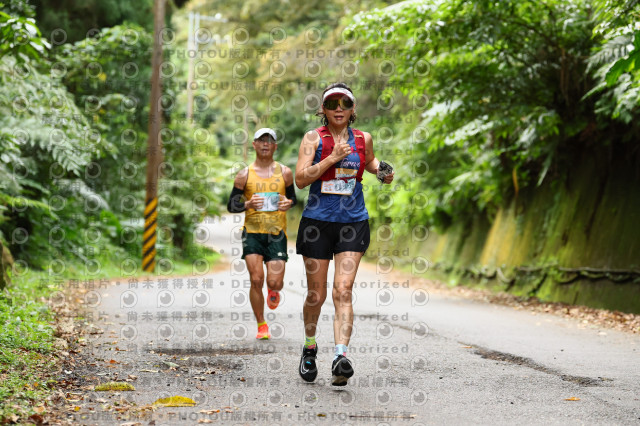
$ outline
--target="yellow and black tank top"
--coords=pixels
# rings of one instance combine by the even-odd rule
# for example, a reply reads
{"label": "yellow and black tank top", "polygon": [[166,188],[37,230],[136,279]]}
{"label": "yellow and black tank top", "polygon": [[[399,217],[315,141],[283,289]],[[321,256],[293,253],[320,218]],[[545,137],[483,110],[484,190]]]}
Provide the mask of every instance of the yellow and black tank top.
{"label": "yellow and black tank top", "polygon": [[247,201],[256,193],[266,198],[261,211],[249,208],[245,212],[244,227],[247,233],[260,233],[277,235],[284,229],[286,235],[286,212],[277,210],[277,204],[279,200],[279,195],[286,195],[284,178],[281,166],[277,161],[273,173],[269,178],[263,178],[257,175],[254,164],[248,165],[248,175],[243,194]]}

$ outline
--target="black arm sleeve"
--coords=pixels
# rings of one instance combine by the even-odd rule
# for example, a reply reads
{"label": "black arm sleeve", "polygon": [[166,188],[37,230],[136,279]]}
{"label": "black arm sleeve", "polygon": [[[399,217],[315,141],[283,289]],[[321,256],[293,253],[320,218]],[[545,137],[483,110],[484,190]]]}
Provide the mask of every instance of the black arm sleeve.
{"label": "black arm sleeve", "polygon": [[294,185],[292,184],[285,188],[286,192],[286,197],[291,200],[292,200],[292,207],[296,205],[297,201]]}
{"label": "black arm sleeve", "polygon": [[242,199],[243,193],[244,191],[234,186],[230,195],[229,200],[227,206],[227,210],[231,213],[239,213],[245,211],[245,205]]}

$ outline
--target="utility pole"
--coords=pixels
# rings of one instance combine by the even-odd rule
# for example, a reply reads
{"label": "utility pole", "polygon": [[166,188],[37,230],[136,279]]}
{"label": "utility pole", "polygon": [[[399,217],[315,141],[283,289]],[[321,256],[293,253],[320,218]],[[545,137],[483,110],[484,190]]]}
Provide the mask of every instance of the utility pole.
{"label": "utility pole", "polygon": [[161,90],[160,81],[160,68],[163,57],[161,35],[161,30],[164,26],[165,10],[165,0],[155,0],[153,9],[154,17],[154,40],[152,58],[152,68],[148,136],[148,145],[145,206],[144,213],[145,223],[143,236],[142,259],[142,266],[144,271],[153,272],[155,268],[157,215],[158,169],[162,159],[162,142],[160,138],[160,132],[162,121],[162,109],[160,105]]}
{"label": "utility pole", "polygon": [[195,58],[199,49],[200,41],[198,35],[201,20],[219,23],[224,23],[229,21],[219,15],[212,16],[204,15],[197,12],[190,12],[189,15],[188,40],[187,52],[189,60],[187,83],[187,121],[192,123],[193,117],[193,105],[194,95],[192,86],[194,82],[194,68]]}
{"label": "utility pole", "polygon": [[187,53],[189,58],[187,82],[187,121],[191,122],[193,118],[193,99],[194,97],[192,88],[194,73],[194,60],[193,56],[195,56],[196,48],[194,27],[195,15],[192,11],[189,14],[188,40]]}

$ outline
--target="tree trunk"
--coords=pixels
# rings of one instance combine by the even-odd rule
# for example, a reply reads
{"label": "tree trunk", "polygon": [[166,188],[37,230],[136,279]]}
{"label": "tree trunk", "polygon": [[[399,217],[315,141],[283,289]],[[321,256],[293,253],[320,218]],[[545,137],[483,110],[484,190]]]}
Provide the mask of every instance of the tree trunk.
{"label": "tree trunk", "polygon": [[10,280],[8,272],[13,266],[14,261],[12,256],[8,248],[6,248],[3,244],[0,240],[0,250],[1,254],[0,261],[0,290],[4,289],[10,284]]}

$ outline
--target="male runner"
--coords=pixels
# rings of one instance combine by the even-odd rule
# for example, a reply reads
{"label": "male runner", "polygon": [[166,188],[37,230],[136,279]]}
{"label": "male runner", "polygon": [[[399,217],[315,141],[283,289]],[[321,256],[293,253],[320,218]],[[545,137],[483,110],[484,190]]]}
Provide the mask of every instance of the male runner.
{"label": "male runner", "polygon": [[252,164],[237,173],[227,207],[228,211],[232,213],[246,212],[242,234],[243,250],[242,257],[246,262],[250,277],[250,301],[258,326],[257,339],[270,339],[270,334],[264,315],[264,299],[262,290],[264,282],[264,274],[263,261],[266,265],[267,273],[266,279],[268,291],[267,304],[270,309],[275,309],[280,301],[280,291],[283,287],[285,264],[287,260],[286,211],[296,204],[296,199],[291,169],[275,161],[272,156],[277,148],[276,132],[269,128],[262,128],[255,132],[253,144],[256,154],[256,159]]}

